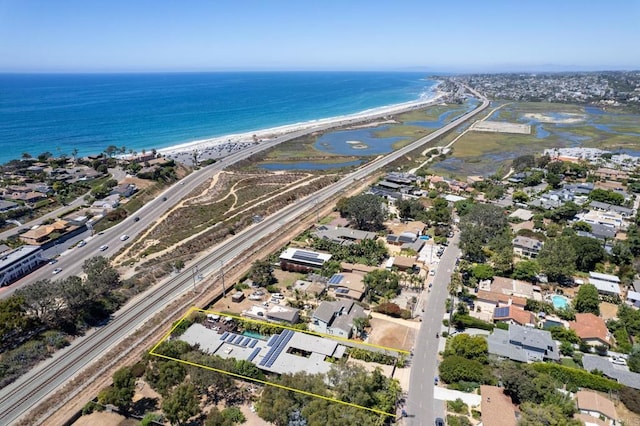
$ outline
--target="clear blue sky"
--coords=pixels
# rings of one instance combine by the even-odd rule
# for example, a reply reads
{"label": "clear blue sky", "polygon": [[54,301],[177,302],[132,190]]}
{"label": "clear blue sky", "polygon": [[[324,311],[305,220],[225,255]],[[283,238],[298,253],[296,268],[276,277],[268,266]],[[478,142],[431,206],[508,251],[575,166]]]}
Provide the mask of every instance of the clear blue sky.
{"label": "clear blue sky", "polygon": [[587,69],[640,69],[640,0],[552,0],[523,1],[519,0],[452,1],[400,0],[396,2],[371,0],[86,0],[0,0],[0,72],[82,72],[248,70],[388,70],[483,71]]}

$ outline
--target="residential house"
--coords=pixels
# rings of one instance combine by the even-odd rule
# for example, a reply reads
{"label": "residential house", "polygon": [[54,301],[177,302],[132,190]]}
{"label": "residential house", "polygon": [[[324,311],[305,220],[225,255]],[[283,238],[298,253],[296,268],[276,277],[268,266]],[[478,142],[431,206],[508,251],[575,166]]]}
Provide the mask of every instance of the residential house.
{"label": "residential house", "polygon": [[574,321],[569,321],[569,328],[575,331],[582,341],[592,346],[604,345],[608,347],[611,346],[610,336],[606,325],[603,319],[591,313],[576,313]]}
{"label": "residential house", "polygon": [[589,224],[598,224],[610,227],[618,230],[627,228],[623,222],[623,217],[618,213],[609,211],[605,211],[607,212],[591,210],[584,213],[578,213],[576,216],[576,220],[583,221]]}
{"label": "residential house", "polygon": [[594,171],[593,174],[601,179],[609,180],[613,180],[620,181],[629,179],[629,174],[624,171],[614,169],[601,167]]}
{"label": "residential house", "polygon": [[312,321],[310,325],[311,330],[321,333],[347,338],[351,338],[352,334],[357,331],[354,325],[355,318],[365,318],[366,315],[361,307],[352,301],[343,300],[334,302],[324,301],[320,303],[312,315]]}
{"label": "residential house", "polygon": [[610,241],[616,238],[617,232],[616,228],[595,223],[590,225],[592,231],[577,231],[576,234],[580,236],[585,236],[591,238],[597,239],[601,241]]}
{"label": "residential house", "polygon": [[[488,287],[489,290],[495,292],[500,292],[504,294],[513,296],[511,303],[523,307],[526,305],[526,298],[535,298],[534,286],[529,282],[502,277],[495,276],[492,280]],[[481,289],[486,288],[484,285]]]}
{"label": "residential house", "polygon": [[17,203],[5,200],[0,200],[0,212],[5,212],[14,209],[18,208],[20,206]]}
{"label": "residential house", "polygon": [[480,385],[481,403],[480,409],[482,414],[481,419],[483,426],[516,426],[518,419],[516,408],[512,402],[510,397],[504,394],[503,389],[499,387],[486,385]]}
{"label": "residential house", "polygon": [[536,258],[542,248],[543,244],[541,241],[527,237],[522,236],[518,236],[512,240],[514,254],[523,257],[532,258]]}
{"label": "residential house", "polygon": [[113,194],[101,199],[94,201],[91,207],[93,209],[105,211],[111,210],[117,208],[120,204],[120,196],[117,194]]}
{"label": "residential house", "polygon": [[488,349],[489,353],[516,361],[524,362],[548,360],[559,361],[559,353],[556,342],[553,339],[550,332],[526,326],[522,326],[515,324],[511,324],[508,330],[494,329],[493,333],[488,336]]}
{"label": "residential house", "polygon": [[27,244],[39,246],[47,243],[52,240],[52,234],[64,234],[70,231],[72,227],[65,220],[57,220],[51,224],[41,225],[24,233],[19,236],[20,240]]}
{"label": "residential house", "polygon": [[530,324],[535,325],[535,315],[531,312],[523,309],[514,305],[503,307],[499,307],[494,310],[493,319],[496,322],[502,322],[510,324],[516,324],[524,326]]}
{"label": "residential house", "polygon": [[593,210],[608,212],[612,212],[620,214],[624,218],[628,218],[634,215],[634,210],[630,208],[625,207],[607,203],[595,201],[593,201],[589,204],[589,208]]}
{"label": "residential house", "polygon": [[589,283],[594,285],[598,290],[599,294],[610,296],[620,296],[621,292],[620,285],[620,280],[617,276],[613,275],[600,273],[592,271],[589,274]]}
{"label": "residential house", "polygon": [[295,324],[298,322],[300,317],[299,310],[294,308],[275,304],[268,307],[269,308],[259,305],[254,305],[249,309],[242,312],[243,316],[259,320],[272,322],[276,323]]}
{"label": "residential house", "polygon": [[358,301],[362,300],[364,296],[366,288],[363,275],[357,273],[341,272],[332,276],[327,282],[328,287],[336,298],[347,299]]}
{"label": "residential house", "polygon": [[640,292],[629,290],[627,293],[626,299],[626,303],[636,308],[640,308]]}
{"label": "residential house", "polygon": [[119,196],[127,198],[133,195],[138,189],[135,184],[129,183],[125,183],[118,185],[115,187],[110,191],[110,195],[119,195]]}
{"label": "residential house", "polygon": [[331,259],[331,255],[329,254],[310,251],[289,247],[279,257],[281,268],[284,270],[300,272],[308,272],[317,269],[321,269],[325,262]]}
{"label": "residential house", "polygon": [[343,227],[333,227],[322,225],[317,227],[313,234],[318,238],[340,244],[347,245],[364,240],[376,239],[377,237],[376,233]]}
{"label": "residential house", "polygon": [[6,286],[19,279],[39,267],[44,261],[43,252],[41,246],[29,245],[23,245],[13,250],[5,251],[0,254],[0,286]]}
{"label": "residential house", "polygon": [[575,395],[578,410],[583,414],[586,414],[596,418],[604,418],[608,425],[616,425],[618,421],[618,416],[613,402],[597,393],[592,391],[580,390]]}

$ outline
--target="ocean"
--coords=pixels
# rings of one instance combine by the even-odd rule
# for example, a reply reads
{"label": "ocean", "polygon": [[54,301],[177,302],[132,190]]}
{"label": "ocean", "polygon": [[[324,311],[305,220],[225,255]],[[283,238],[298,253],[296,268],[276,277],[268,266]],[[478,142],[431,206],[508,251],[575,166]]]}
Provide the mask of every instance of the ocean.
{"label": "ocean", "polygon": [[47,151],[55,155],[65,154],[69,157],[75,148],[80,156],[100,153],[110,145],[137,151],[164,148],[188,142],[350,114],[384,106],[430,98],[437,81],[425,79],[425,73],[359,72],[223,72],[216,73],[96,74],[0,74],[0,164],[20,157],[26,152],[35,157]]}

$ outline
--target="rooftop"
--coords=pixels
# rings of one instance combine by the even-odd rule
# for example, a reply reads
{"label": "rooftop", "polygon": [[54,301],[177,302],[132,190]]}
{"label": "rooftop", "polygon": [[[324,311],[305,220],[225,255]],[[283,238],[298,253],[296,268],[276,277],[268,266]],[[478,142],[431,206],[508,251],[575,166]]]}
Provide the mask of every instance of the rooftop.
{"label": "rooftop", "polygon": [[591,313],[575,313],[576,320],[569,322],[569,328],[573,329],[581,339],[600,339],[601,341],[609,343],[609,332],[603,319]]}
{"label": "rooftop", "polygon": [[614,405],[612,401],[595,392],[589,391],[581,390],[576,393],[577,406],[579,410],[594,411],[602,414],[610,419],[617,420],[617,413]]}

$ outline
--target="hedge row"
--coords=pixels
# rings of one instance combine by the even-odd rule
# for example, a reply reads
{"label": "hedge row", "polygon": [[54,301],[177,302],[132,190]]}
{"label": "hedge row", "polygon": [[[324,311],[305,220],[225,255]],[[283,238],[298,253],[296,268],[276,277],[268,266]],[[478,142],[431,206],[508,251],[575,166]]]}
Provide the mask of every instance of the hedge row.
{"label": "hedge row", "polygon": [[621,389],[624,386],[615,381],[583,370],[556,364],[548,363],[535,363],[531,365],[538,372],[548,374],[557,380],[571,387],[582,387],[603,392],[607,392],[612,390],[616,391]]}

